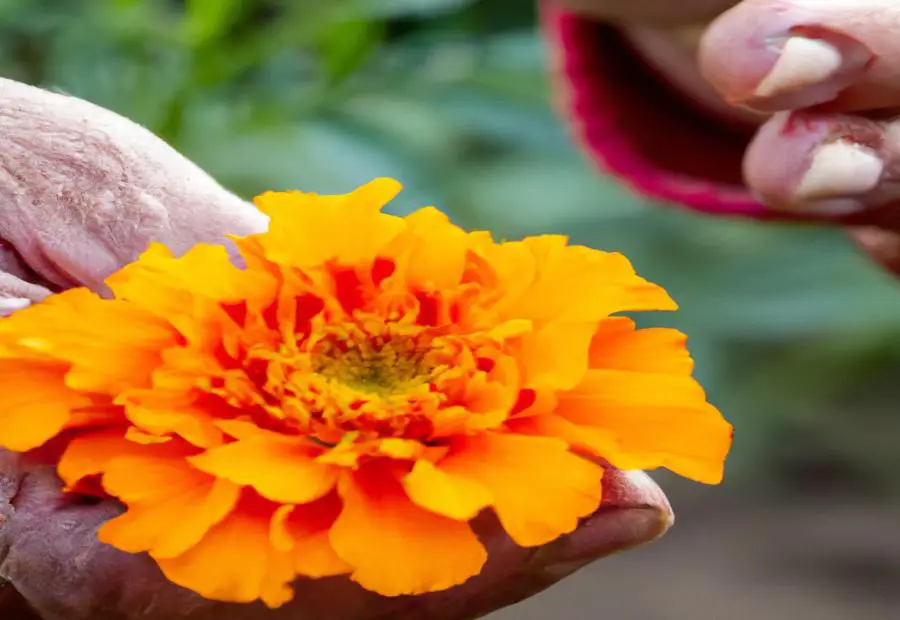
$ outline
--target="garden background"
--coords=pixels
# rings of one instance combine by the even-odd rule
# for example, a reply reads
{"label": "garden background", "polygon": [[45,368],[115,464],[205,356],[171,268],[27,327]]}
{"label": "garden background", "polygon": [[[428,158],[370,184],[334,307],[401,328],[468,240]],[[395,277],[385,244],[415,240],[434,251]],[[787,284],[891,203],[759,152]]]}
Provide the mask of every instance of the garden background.
{"label": "garden background", "polygon": [[736,439],[725,486],[711,489],[660,476],[680,520],[665,540],[596,564],[541,596],[494,615],[493,620],[887,620],[900,606],[900,410],[900,285],[866,262],[838,231],[704,217],[645,202],[595,174],[574,145],[554,107],[534,4],[523,0],[0,0],[0,75],[68,92],[112,109],[152,129],[240,195],[290,188],[342,193],[376,176],[394,176],[406,184],[398,210],[434,203],[468,228],[487,228],[508,239],[534,233],[563,233],[580,243],[627,254],[641,274],[664,285],[682,306],[678,314],[653,319],[686,330],[709,396],[736,426]]}

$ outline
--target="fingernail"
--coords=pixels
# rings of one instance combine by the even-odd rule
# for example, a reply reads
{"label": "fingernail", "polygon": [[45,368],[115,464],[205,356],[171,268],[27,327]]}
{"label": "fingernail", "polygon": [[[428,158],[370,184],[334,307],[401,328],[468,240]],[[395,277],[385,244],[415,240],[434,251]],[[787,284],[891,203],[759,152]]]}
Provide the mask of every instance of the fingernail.
{"label": "fingernail", "polygon": [[858,144],[844,140],[839,140],[821,145],[814,153],[809,167],[794,192],[792,202],[805,210],[831,215],[851,213],[863,208],[862,202],[857,199],[877,188],[885,169],[883,161],[874,151]]}
{"label": "fingernail", "polygon": [[825,81],[836,74],[842,66],[842,56],[840,50],[824,41],[794,35],[785,42],[777,61],[771,70],[759,84],[753,94],[758,97],[769,98]]}
{"label": "fingernail", "polygon": [[860,78],[873,59],[873,54],[865,45],[846,35],[822,29],[808,28],[796,28],[787,37],[777,37],[769,40],[769,47],[778,54],[773,66],[757,85],[751,96],[734,103],[760,111],[770,111],[805,108],[831,101]]}

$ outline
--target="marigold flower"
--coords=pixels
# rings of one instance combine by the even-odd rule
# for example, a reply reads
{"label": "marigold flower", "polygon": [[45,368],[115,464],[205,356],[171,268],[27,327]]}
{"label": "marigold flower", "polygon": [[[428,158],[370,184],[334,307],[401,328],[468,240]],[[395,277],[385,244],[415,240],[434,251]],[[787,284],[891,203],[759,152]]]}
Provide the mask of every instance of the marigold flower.
{"label": "marigold flower", "polygon": [[539,546],[573,530],[601,501],[602,458],[621,469],[665,468],[703,483],[720,482],[732,431],[692,377],[684,335],[671,329],[640,329],[616,312],[676,309],[665,290],[638,277],[624,256],[570,245],[563,236],[543,236],[499,244],[486,232],[467,233],[431,207],[402,218],[380,212],[401,186],[382,178],[341,197],[292,192],[264,194],[255,202],[271,219],[268,232],[234,239],[245,265],[235,267],[224,247],[200,245],[178,258],[158,244],[106,281],[115,298],[104,299],[85,289],[70,290],[0,321],[0,445],[21,452],[59,444],[58,472],[68,488],[118,497],[127,510],[100,529],[100,540],[128,553],[148,552],[169,579],[210,599],[280,605],[291,599],[293,580],[343,574],[382,595],[416,594],[451,588],[480,572],[487,554],[468,523],[483,510],[492,510],[510,537],[521,546]]}

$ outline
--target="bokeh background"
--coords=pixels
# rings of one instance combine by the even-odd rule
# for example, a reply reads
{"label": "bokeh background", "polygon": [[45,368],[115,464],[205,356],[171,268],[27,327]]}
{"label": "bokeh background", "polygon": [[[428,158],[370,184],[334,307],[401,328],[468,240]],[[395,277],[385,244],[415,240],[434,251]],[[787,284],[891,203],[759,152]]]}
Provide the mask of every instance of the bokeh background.
{"label": "bokeh background", "polygon": [[0,75],[69,92],[112,109],[149,127],[238,193],[249,197],[264,190],[296,188],[343,192],[376,176],[392,175],[407,184],[398,211],[435,203],[468,228],[488,228],[505,238],[548,232],[569,234],[577,242],[626,253],[644,275],[664,285],[683,306],[678,314],[652,319],[688,331],[701,381],[738,430],[725,486],[707,489],[659,475],[675,506],[680,522],[662,542],[593,565],[541,596],[494,615],[494,620],[559,618],[569,620],[882,620],[900,617],[900,411],[900,286],[859,256],[839,232],[815,228],[712,219],[645,202],[597,175],[578,153],[554,107],[533,0],[0,0]]}

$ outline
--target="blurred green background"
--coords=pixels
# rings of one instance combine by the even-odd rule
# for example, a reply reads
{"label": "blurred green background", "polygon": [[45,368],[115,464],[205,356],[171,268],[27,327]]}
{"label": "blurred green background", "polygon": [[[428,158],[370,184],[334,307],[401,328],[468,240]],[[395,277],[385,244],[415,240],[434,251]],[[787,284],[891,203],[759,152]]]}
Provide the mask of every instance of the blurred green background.
{"label": "blurred green background", "polygon": [[[666,480],[684,523],[659,544],[594,569],[506,615],[545,617],[553,607],[561,617],[613,620],[787,618],[887,618],[879,604],[896,605],[900,568],[879,537],[862,545],[862,537],[888,533],[897,516],[887,512],[900,494],[900,418],[896,404],[900,349],[900,286],[859,256],[838,231],[708,218],[644,202],[597,175],[578,153],[553,105],[535,7],[529,0],[145,0],[0,0],[0,72],[7,77],[62,90],[106,106],[150,128],[246,198],[265,190],[291,188],[343,192],[376,176],[394,176],[406,184],[398,210],[435,203],[468,228],[490,228],[503,238],[550,232],[570,234],[576,242],[627,253],[642,274],[664,285],[683,306],[679,313],[657,319],[688,331],[702,382],[738,430],[726,486],[706,490]],[[799,544],[799,565],[783,574],[761,567],[768,581],[755,582],[745,571],[753,553],[770,547],[769,566],[790,566],[790,546],[821,530],[821,535]],[[659,607],[647,607],[652,597],[610,605],[623,588],[656,591]],[[848,611],[826,598],[847,590]],[[721,606],[703,602],[719,595]]]}

